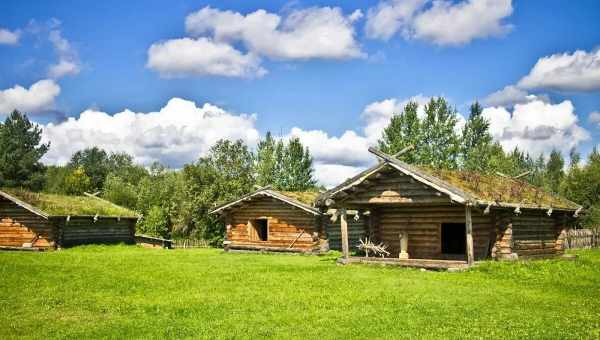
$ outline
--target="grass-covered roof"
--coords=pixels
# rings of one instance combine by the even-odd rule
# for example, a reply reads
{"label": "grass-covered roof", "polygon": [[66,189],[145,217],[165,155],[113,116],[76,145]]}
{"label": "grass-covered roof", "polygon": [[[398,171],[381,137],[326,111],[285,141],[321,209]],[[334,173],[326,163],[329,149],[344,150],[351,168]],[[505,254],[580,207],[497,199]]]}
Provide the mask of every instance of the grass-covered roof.
{"label": "grass-covered roof", "polygon": [[20,189],[1,189],[6,193],[26,203],[50,216],[72,216],[82,215],[96,216],[135,217],[139,216],[135,212],[102,199],[85,196],[74,196],[43,193],[32,192]]}
{"label": "grass-covered roof", "polygon": [[313,205],[316,199],[319,195],[319,192],[301,191],[276,191],[279,193],[283,195],[293,199],[307,205]]}
{"label": "grass-covered roof", "polygon": [[440,179],[480,200],[487,201],[495,201],[504,203],[528,205],[535,205],[539,206],[572,209],[577,209],[579,206],[572,202],[557,195],[548,192],[541,188],[529,184],[524,181],[498,175],[484,175],[472,172],[441,170],[436,170],[425,168],[420,168],[425,172]]}

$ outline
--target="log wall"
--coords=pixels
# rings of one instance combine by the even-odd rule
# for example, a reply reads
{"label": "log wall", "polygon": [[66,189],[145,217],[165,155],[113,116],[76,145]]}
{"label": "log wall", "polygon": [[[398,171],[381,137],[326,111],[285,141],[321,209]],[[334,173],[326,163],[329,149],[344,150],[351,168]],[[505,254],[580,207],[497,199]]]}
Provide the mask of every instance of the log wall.
{"label": "log wall", "polygon": [[24,244],[31,243],[32,248],[39,248],[46,249],[55,247],[56,227],[46,219],[37,215],[5,198],[0,198],[0,246],[11,247],[23,247]]}
{"label": "log wall", "polygon": [[562,230],[567,226],[561,225],[562,219],[560,215],[549,216],[543,211],[524,211],[520,215],[512,217],[512,226],[513,252],[517,254],[519,258],[537,258],[558,255],[563,253],[562,241],[557,243]]}
{"label": "log wall", "polygon": [[[408,234],[408,251],[410,258],[433,259],[447,259],[466,258],[466,254],[462,256],[442,254],[441,223],[465,223],[465,207],[461,205],[408,206],[381,207],[371,210],[371,217],[378,221],[374,224],[375,230],[374,232],[378,239],[387,245],[392,257],[398,256],[400,245],[399,233],[405,230]],[[490,236],[493,229],[493,219],[488,215],[484,215],[477,210],[472,210],[474,253],[476,260],[487,258],[490,247]]]}
{"label": "log wall", "polygon": [[123,218],[101,217],[95,222],[93,217],[83,216],[71,216],[69,222],[64,218],[55,218],[56,222],[59,228],[59,244],[62,246],[71,246],[84,244],[105,243],[135,243],[135,226],[138,219],[132,218]]}
{"label": "log wall", "polygon": [[[349,247],[351,251],[356,251],[359,244],[359,239],[364,238],[368,235],[368,229],[369,217],[361,215],[357,222],[351,214],[347,216]],[[338,217],[336,221],[332,222],[330,218],[332,216],[325,216],[323,222],[326,228],[326,233],[330,249],[342,251],[341,238],[341,231],[340,218]]]}
{"label": "log wall", "polygon": [[[227,230],[227,239],[230,243],[229,247],[246,246],[250,249],[268,248],[285,250],[293,244],[293,249],[311,250],[319,245],[319,237],[322,233],[320,226],[320,219],[315,215],[270,197],[258,197],[246,203],[241,207],[230,210],[226,218]],[[249,225],[250,220],[268,218],[268,237],[266,241],[256,240]]]}

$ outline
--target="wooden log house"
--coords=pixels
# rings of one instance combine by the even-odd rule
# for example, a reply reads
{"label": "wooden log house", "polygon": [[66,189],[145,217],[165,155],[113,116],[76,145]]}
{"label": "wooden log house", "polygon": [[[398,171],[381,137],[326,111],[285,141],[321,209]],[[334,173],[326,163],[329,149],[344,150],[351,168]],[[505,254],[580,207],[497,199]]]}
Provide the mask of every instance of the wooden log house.
{"label": "wooden log house", "polygon": [[67,196],[39,193],[33,193],[21,190],[6,190],[0,192],[0,249],[20,249],[43,250],[76,245],[94,243],[134,243],[135,227],[138,217],[135,213],[99,198],[84,196]]}
{"label": "wooden log house", "polygon": [[316,192],[287,192],[271,190],[267,187],[259,189],[236,200],[222,205],[210,212],[220,215],[226,226],[226,239],[224,246],[226,250],[247,250],[297,252],[318,252],[325,243],[320,211],[312,205],[318,195]]}
{"label": "wooden log house", "polygon": [[376,241],[385,244],[396,264],[411,266],[448,268],[454,266],[467,266],[478,260],[489,258],[502,259],[519,259],[555,256],[563,253],[563,240],[567,228],[581,210],[581,206],[532,186],[521,180],[499,175],[487,176],[474,173],[425,169],[408,164],[370,147],[371,152],[381,159],[379,163],[321,195],[315,203],[323,209],[339,209],[344,262],[365,262],[350,258],[351,249],[348,240],[348,221],[346,210],[352,209],[369,214],[369,221],[366,225],[365,235]]}

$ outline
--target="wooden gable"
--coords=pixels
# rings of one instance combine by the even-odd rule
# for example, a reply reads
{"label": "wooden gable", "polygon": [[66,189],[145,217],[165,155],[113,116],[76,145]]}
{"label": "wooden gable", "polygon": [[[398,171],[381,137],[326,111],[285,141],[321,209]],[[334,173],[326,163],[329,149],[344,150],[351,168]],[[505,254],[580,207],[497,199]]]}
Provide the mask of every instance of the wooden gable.
{"label": "wooden gable", "polygon": [[386,166],[379,171],[370,175],[363,181],[345,191],[346,195],[340,202],[351,205],[374,204],[389,204],[396,203],[419,204],[450,203],[450,198],[445,194],[427,185],[422,183],[392,167]]}

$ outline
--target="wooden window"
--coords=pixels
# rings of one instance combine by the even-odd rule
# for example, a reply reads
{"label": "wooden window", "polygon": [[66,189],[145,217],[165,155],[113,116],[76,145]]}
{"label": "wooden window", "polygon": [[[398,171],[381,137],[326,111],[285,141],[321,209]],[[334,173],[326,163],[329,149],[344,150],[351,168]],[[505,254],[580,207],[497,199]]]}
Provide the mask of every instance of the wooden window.
{"label": "wooden window", "polygon": [[464,223],[442,223],[441,228],[441,248],[443,254],[457,254],[464,255],[466,252],[466,228]]}
{"label": "wooden window", "polygon": [[268,241],[268,218],[261,218],[257,219],[250,220],[248,224],[249,230],[250,240],[257,241]]}

